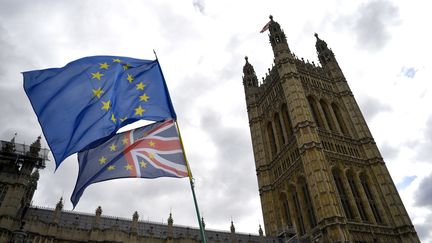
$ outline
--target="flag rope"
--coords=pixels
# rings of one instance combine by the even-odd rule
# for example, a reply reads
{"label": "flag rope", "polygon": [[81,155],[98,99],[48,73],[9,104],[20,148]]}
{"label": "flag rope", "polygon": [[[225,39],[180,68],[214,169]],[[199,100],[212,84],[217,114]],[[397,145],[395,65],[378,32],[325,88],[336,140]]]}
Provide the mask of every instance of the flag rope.
{"label": "flag rope", "polygon": [[180,129],[177,121],[175,121],[176,126],[179,136],[179,138],[184,157],[186,164],[187,169],[190,183],[193,197],[195,207],[198,221],[200,229],[200,233],[201,237],[203,243],[206,243],[206,239],[205,234],[200,215],[196,197],[194,187],[194,178],[193,178],[189,163],[187,159],[182,138],[180,131]]}

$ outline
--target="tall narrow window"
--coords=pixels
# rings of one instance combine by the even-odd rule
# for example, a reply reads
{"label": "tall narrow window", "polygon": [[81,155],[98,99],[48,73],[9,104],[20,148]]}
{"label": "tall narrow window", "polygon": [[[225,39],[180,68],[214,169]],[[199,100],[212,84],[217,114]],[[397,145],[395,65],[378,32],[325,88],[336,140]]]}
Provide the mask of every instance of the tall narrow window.
{"label": "tall narrow window", "polygon": [[344,119],[338,106],[334,103],[333,102],[331,106],[337,120],[337,122],[343,134],[348,135],[349,135],[349,133]]}
{"label": "tall narrow window", "polygon": [[298,226],[297,232],[299,236],[300,236],[304,235],[305,231],[302,212],[298,196],[296,191],[293,187],[292,189],[292,197],[295,205],[296,219]]}
{"label": "tall narrow window", "polygon": [[287,138],[288,141],[290,137],[291,137],[293,133],[292,124],[288,111],[287,106],[285,103],[282,107],[282,115],[284,122]]}
{"label": "tall narrow window", "polygon": [[348,182],[350,186],[357,207],[362,221],[366,222],[368,221],[367,216],[365,212],[365,208],[362,201],[357,187],[354,181],[354,176],[350,173],[351,174],[347,174]]}
{"label": "tall narrow window", "polygon": [[325,128],[324,123],[324,122],[321,117],[319,112],[314,98],[310,96],[309,95],[308,100],[309,106],[313,117],[319,128]]}
{"label": "tall narrow window", "polygon": [[329,125],[330,130],[335,131],[337,131],[333,118],[330,112],[330,110],[327,104],[324,100],[320,100],[320,104],[324,113],[324,116],[326,120],[328,125]]}
{"label": "tall narrow window", "polygon": [[343,209],[346,215],[347,219],[354,219],[353,214],[350,206],[349,203],[347,195],[343,185],[342,179],[339,172],[334,170],[333,172],[333,176],[341,201]]}
{"label": "tall narrow window", "polygon": [[382,219],[379,213],[376,202],[371,191],[368,183],[365,176],[361,174],[360,179],[361,183],[363,187],[367,198],[371,208],[373,214],[375,218],[377,223],[381,224],[382,223]]}
{"label": "tall narrow window", "polygon": [[303,193],[304,199],[306,204],[306,208],[310,225],[311,225],[311,228],[314,228],[317,224],[313,206],[306,181],[303,179],[301,186]]}
{"label": "tall narrow window", "polygon": [[0,206],[1,206],[7,192],[8,187],[7,184],[1,183],[0,184]]}
{"label": "tall narrow window", "polygon": [[272,123],[270,122],[268,122],[267,127],[267,132],[269,139],[270,146],[272,155],[275,155],[277,151],[276,143],[275,138],[275,136],[273,130]]}
{"label": "tall narrow window", "polygon": [[292,226],[291,217],[289,210],[289,208],[287,198],[285,194],[283,192],[280,196],[280,200],[283,207],[283,212],[284,222],[285,222],[287,226]]}
{"label": "tall narrow window", "polygon": [[281,148],[285,143],[285,137],[283,133],[283,130],[280,117],[278,113],[276,113],[274,117],[274,121],[276,126],[277,133],[277,137]]}

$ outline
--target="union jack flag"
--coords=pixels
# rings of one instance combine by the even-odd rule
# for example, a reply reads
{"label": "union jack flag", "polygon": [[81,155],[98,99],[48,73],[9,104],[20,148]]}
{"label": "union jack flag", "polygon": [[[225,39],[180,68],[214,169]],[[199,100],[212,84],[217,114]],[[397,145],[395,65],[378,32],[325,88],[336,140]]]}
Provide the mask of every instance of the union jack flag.
{"label": "union jack flag", "polygon": [[184,155],[176,126],[173,120],[166,120],[168,121],[154,123],[146,126],[118,134],[113,137],[98,147],[83,151],[78,154],[79,168],[79,172],[76,185],[71,197],[74,208],[86,187],[93,183],[120,178],[146,178],[169,177],[188,177],[188,172]]}

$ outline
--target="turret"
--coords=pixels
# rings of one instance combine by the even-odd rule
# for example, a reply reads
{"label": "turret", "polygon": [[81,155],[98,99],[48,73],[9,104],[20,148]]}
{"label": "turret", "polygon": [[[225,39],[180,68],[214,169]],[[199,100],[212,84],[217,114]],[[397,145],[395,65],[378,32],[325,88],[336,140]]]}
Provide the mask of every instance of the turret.
{"label": "turret", "polygon": [[255,71],[253,67],[248,61],[248,57],[246,56],[245,58],[246,62],[243,68],[243,84],[245,87],[258,87],[258,80]]}
{"label": "turret", "polygon": [[334,78],[338,80],[345,80],[344,76],[341,69],[340,68],[334,54],[332,50],[328,48],[327,43],[319,38],[317,33],[315,33],[316,41],[316,47],[318,58],[322,66],[332,78]]}
{"label": "turret", "polygon": [[237,242],[236,238],[235,229],[233,222],[234,221],[231,221],[230,232],[231,232],[230,237],[232,243]]}
{"label": "turret", "polygon": [[269,18],[270,18],[269,27],[269,38],[273,51],[276,64],[278,60],[281,59],[288,57],[291,57],[291,55],[286,36],[284,32],[281,28],[279,24],[273,20],[273,16],[270,15]]}
{"label": "turret", "polygon": [[95,216],[94,221],[93,228],[98,229],[100,225],[102,210],[101,206],[98,206],[96,210],[95,211]]}
{"label": "turret", "polygon": [[130,230],[131,230],[131,233],[137,233],[138,226],[138,222],[139,216],[137,211],[135,211],[133,215],[132,222]]}
{"label": "turret", "polygon": [[62,211],[64,206],[63,202],[63,198],[61,197],[59,201],[56,205],[54,213],[54,221],[55,223],[59,223],[61,214]]}

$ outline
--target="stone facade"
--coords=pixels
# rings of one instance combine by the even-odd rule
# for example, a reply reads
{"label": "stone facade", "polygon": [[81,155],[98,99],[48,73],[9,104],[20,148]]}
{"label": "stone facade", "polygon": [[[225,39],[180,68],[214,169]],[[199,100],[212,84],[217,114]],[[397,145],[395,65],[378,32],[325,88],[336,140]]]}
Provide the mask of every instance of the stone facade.
{"label": "stone facade", "polygon": [[[63,202],[61,198],[55,208],[40,207],[31,205],[31,200],[36,189],[39,176],[38,170],[45,168],[44,162],[47,158],[48,150],[40,148],[40,138],[30,146],[0,140],[0,243],[30,243],[103,242],[116,243],[120,242],[145,243],[162,243],[169,242],[188,243],[201,242],[199,228],[175,225],[171,213],[166,224],[139,220],[139,216],[137,212],[132,215],[132,219],[127,219],[102,215],[102,208],[98,207],[93,215],[63,210]],[[265,237],[260,227],[257,235],[245,234],[236,232],[233,222],[231,222],[230,231],[205,230],[207,242],[239,242],[262,243],[278,242],[277,237]]]}
{"label": "stone facade", "polygon": [[320,65],[299,58],[290,50],[285,34],[278,23],[270,15],[269,36],[274,55],[274,64],[260,83],[247,57],[243,70],[243,81],[261,200],[265,229],[268,235],[274,236],[297,237],[302,241],[315,242],[419,242],[419,239],[363,116],[332,50],[316,35],[316,48]]}

